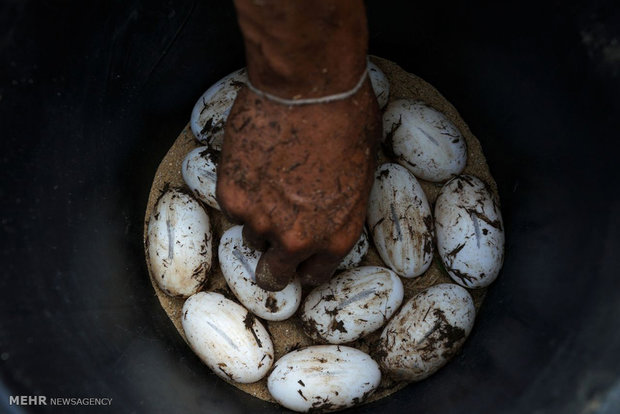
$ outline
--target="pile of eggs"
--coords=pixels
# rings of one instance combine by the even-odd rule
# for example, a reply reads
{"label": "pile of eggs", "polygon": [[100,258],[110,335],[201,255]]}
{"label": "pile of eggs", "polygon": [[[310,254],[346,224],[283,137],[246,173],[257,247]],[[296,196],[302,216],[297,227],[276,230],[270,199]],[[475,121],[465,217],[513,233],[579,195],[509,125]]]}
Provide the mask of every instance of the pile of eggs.
{"label": "pile of eggs", "polygon": [[[334,411],[361,403],[378,388],[383,375],[397,381],[420,381],[437,371],[456,353],[472,330],[475,317],[474,301],[467,289],[484,288],[494,281],[503,263],[504,235],[502,219],[496,200],[485,183],[475,176],[461,174],[468,158],[464,136],[443,114],[420,101],[395,98],[388,104],[389,82],[381,70],[369,61],[369,75],[383,113],[384,148],[395,162],[379,165],[368,204],[367,225],[358,242],[338,267],[341,272],[303,297],[301,283],[296,279],[279,292],[264,291],[255,282],[255,269],[261,254],[244,243],[241,226],[234,226],[225,231],[216,245],[220,268],[235,301],[219,293],[202,291],[212,266],[213,235],[206,206],[220,210],[215,196],[217,162],[226,119],[239,90],[247,79],[245,68],[229,75],[212,86],[199,99],[193,111],[190,126],[196,138],[204,145],[189,152],[182,163],[182,176],[188,188],[168,188],[159,196],[148,222],[146,244],[147,258],[153,279],[167,295],[186,298],[182,312],[182,326],[189,346],[214,373],[228,381],[252,384],[268,375],[267,384],[270,394],[280,404],[294,411]],[[275,360],[274,344],[263,321],[281,321],[295,316],[305,332],[317,345],[294,350]],[[404,301],[403,279],[421,277],[431,264],[435,249],[453,283],[439,283]],[[381,329],[381,334],[370,355],[347,345]],[[432,209],[417,178],[436,183],[444,183]],[[372,241],[385,266],[360,266]]]}

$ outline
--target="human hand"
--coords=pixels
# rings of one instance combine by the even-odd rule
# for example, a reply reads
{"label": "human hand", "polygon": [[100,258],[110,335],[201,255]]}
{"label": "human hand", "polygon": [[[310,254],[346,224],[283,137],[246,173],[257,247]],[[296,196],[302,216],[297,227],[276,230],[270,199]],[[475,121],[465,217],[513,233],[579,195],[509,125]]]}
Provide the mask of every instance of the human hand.
{"label": "human hand", "polygon": [[368,197],[373,180],[377,145],[380,138],[381,128],[379,110],[370,82],[367,77],[361,88],[350,98],[327,103],[292,106],[283,105],[257,95],[246,87],[241,90],[228,118],[218,172],[217,197],[223,212],[233,220],[244,224],[244,237],[250,246],[261,249],[266,248],[257,266],[256,279],[258,286],[268,290],[282,290],[297,273],[304,284],[316,285],[329,280],[337,266],[359,238],[364,224]]}

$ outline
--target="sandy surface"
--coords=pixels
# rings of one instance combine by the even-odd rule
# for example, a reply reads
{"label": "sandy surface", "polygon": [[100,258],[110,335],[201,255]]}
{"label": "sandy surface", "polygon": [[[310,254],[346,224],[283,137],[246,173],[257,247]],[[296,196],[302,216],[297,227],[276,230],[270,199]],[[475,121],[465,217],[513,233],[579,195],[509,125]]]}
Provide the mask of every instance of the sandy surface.
{"label": "sandy surface", "polygon": [[[490,173],[479,142],[455,109],[442,95],[429,84],[415,75],[407,73],[402,68],[388,60],[372,57],[373,61],[383,70],[390,82],[390,101],[400,98],[414,98],[422,101],[442,112],[458,127],[466,139],[468,151],[468,159],[464,173],[475,175],[487,183],[498,199],[497,186]],[[159,195],[166,184],[173,186],[184,186],[181,170],[181,164],[186,154],[196,147],[202,145],[194,138],[188,124],[179,135],[159,166],[154,178],[145,215],[145,236],[149,217]],[[276,360],[293,349],[314,343],[302,332],[300,319],[296,315],[286,321],[278,322],[264,322],[271,334],[274,343]],[[213,246],[214,259],[205,290],[224,289],[231,298],[217,260],[217,244],[223,232],[231,226],[219,211],[205,206],[210,218],[215,242]],[[410,279],[402,279],[405,289],[405,301],[425,288],[440,283],[453,283],[443,268],[436,252],[432,265],[421,277]],[[184,300],[167,296],[157,285],[151,276],[151,281],[160,303],[181,335],[185,339],[181,323],[181,311]],[[242,390],[263,400],[272,401],[264,379],[254,384],[232,384]],[[368,402],[382,398],[404,387],[407,383],[394,383],[384,379],[379,389],[369,398]],[[381,330],[355,342],[350,345],[372,354],[374,345],[380,334]],[[432,209],[441,185],[419,180],[426,194]],[[361,265],[376,265],[385,266],[372,245]],[[485,289],[470,290],[478,311],[485,294]],[[382,153],[381,162],[389,161]]]}

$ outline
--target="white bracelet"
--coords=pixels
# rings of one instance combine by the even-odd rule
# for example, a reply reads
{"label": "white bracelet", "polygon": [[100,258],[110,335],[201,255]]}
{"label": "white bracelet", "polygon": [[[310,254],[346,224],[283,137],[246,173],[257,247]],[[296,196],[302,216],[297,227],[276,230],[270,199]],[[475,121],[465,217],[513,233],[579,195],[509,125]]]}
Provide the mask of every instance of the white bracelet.
{"label": "white bracelet", "polygon": [[248,79],[246,83],[247,87],[255,94],[277,103],[289,106],[295,106],[325,103],[346,99],[357,93],[363,84],[368,74],[368,70],[367,66],[360,78],[354,87],[346,92],[314,98],[296,99],[289,99],[276,96],[256,88]]}

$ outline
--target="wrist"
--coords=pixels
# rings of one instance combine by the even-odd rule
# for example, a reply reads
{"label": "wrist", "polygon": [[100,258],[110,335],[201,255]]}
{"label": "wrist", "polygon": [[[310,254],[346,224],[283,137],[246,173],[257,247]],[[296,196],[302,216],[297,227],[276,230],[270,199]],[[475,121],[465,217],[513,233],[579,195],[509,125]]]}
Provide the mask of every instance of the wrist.
{"label": "wrist", "polygon": [[269,94],[286,99],[308,99],[343,93],[355,87],[366,70],[367,26],[362,0],[315,1],[265,0],[261,2],[249,0],[234,0],[245,44],[249,78],[254,87]]}

